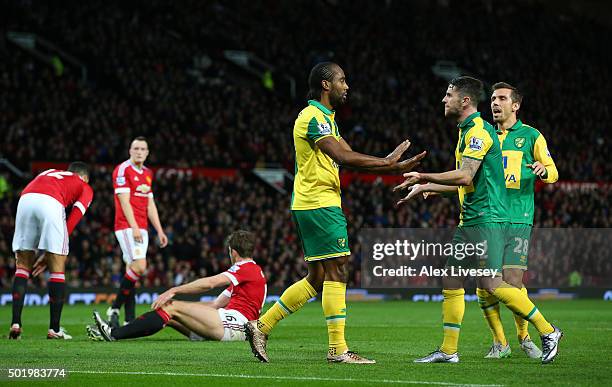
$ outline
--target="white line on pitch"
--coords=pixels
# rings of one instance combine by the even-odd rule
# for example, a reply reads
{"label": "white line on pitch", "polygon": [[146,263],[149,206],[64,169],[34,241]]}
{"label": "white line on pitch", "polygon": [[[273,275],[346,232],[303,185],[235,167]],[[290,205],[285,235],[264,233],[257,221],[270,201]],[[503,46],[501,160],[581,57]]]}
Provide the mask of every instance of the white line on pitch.
{"label": "white line on pitch", "polygon": [[480,387],[501,387],[501,384],[468,384],[444,382],[408,380],[392,380],[384,379],[380,380],[364,379],[341,378],[308,377],[286,376],[248,375],[242,374],[218,374],[196,373],[159,372],[112,371],[70,370],[68,373],[83,374],[107,374],[130,375],[144,375],[167,376],[184,376],[193,377],[216,378],[262,379],[270,379],[314,381],[345,382],[385,383],[390,384],[413,384],[430,385],[453,386]]}

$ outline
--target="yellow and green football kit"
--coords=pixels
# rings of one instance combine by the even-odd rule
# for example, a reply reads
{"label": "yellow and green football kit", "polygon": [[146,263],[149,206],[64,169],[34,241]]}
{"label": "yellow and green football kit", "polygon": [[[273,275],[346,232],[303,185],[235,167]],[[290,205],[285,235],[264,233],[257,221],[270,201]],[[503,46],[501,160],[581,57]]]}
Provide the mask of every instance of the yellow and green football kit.
{"label": "yellow and green football kit", "polygon": [[310,100],[307,107],[300,112],[295,122],[293,133],[296,157],[294,187],[291,204],[292,213],[304,251],[304,257],[306,261],[314,261],[350,255],[346,220],[341,208],[339,166],[316,145],[323,138],[331,137],[338,141],[341,137],[336,123],[334,119],[335,112],[330,110],[317,101]]}
{"label": "yellow and green football kit", "polygon": [[[341,208],[339,166],[316,145],[321,140],[330,136],[338,142],[341,138],[334,118],[335,112],[328,109],[318,101],[310,100],[307,107],[300,112],[295,122],[293,133],[296,157],[294,187],[291,203],[291,210],[303,248],[305,261],[312,262],[341,257],[350,255],[346,220]],[[346,283],[325,280],[322,289],[322,306],[328,332],[328,356],[335,357],[343,354],[348,348],[344,335],[347,315],[346,306]],[[300,309],[309,299],[317,295],[317,290],[304,278],[287,288],[278,301],[258,320],[258,328],[267,335],[281,320]]]}
{"label": "yellow and green football kit", "polygon": [[[495,129],[480,117],[480,113],[476,112],[468,117],[459,126],[459,138],[455,153],[458,169],[465,157],[483,161],[471,182],[470,186],[458,188],[461,216],[459,225],[453,239],[453,243],[486,243],[486,254],[478,259],[478,267],[493,269],[501,269],[505,251],[508,247],[509,209],[506,190],[501,147]],[[551,333],[554,329],[544,318],[526,294],[502,281],[492,294],[484,289],[478,289],[480,306],[485,312],[485,317],[489,318],[488,313],[500,313],[493,308],[500,301],[505,304],[516,314],[532,322],[541,334]],[[440,350],[447,354],[457,353],[460,331],[465,309],[464,289],[443,289],[443,326],[444,338]],[[469,262],[451,257],[446,265],[461,266],[471,266]]]}
{"label": "yellow and green football kit", "polygon": [[509,233],[510,245],[504,256],[503,268],[516,268],[527,269],[529,244],[531,235],[534,215],[534,198],[535,184],[537,177],[531,168],[526,166],[538,161],[543,164],[547,172],[542,181],[546,183],[555,183],[558,178],[558,171],[547,147],[546,140],[538,130],[525,124],[519,119],[515,124],[504,132],[497,131],[502,150],[505,181],[509,202],[509,215],[511,223]]}
{"label": "yellow and green football kit", "polygon": [[486,243],[486,252],[483,256],[470,259],[458,259],[453,257],[449,260],[448,265],[455,266],[501,269],[506,240],[506,235],[509,219],[507,215],[508,209],[506,190],[504,186],[504,175],[502,167],[502,155],[495,129],[487,122],[480,117],[480,113],[476,112],[464,120],[459,126],[459,138],[455,152],[457,169],[460,169],[464,158],[469,158],[481,161],[481,165],[473,178],[471,186],[462,186],[458,187],[460,206],[460,222],[453,239],[454,244],[479,243]]}
{"label": "yellow and green football kit", "polygon": [[[546,141],[539,130],[524,124],[519,120],[504,132],[498,128],[497,132],[502,151],[505,176],[505,183],[509,200],[509,206],[510,226],[508,232],[508,243],[504,252],[503,269],[519,269],[526,270],[528,266],[528,254],[534,215],[534,196],[536,176],[529,166],[538,161],[546,167],[546,175],[542,180],[546,183],[554,183],[558,178],[558,173],[556,167],[547,147]],[[507,342],[500,317],[499,302],[498,298],[483,289],[477,289],[480,305],[495,342],[499,343],[505,346]],[[517,336],[520,342],[529,337],[528,322],[523,316],[515,313],[514,317]],[[524,286],[519,290],[528,297],[528,290]]]}

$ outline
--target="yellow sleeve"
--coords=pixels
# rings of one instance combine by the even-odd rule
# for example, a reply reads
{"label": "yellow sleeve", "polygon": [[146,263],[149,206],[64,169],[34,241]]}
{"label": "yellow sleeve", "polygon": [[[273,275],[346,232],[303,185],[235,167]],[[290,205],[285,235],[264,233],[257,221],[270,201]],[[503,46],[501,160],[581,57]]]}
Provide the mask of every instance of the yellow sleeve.
{"label": "yellow sleeve", "polygon": [[551,184],[556,182],[559,176],[558,171],[554,162],[548,150],[546,141],[543,135],[540,134],[536,140],[534,146],[534,159],[538,161],[544,165],[547,171],[547,175],[546,179],[541,179],[543,182]]}
{"label": "yellow sleeve", "polygon": [[462,154],[462,157],[467,157],[479,160],[483,160],[484,156],[486,155],[493,143],[493,140],[487,131],[481,126],[475,126],[469,130],[465,137],[465,148]]}

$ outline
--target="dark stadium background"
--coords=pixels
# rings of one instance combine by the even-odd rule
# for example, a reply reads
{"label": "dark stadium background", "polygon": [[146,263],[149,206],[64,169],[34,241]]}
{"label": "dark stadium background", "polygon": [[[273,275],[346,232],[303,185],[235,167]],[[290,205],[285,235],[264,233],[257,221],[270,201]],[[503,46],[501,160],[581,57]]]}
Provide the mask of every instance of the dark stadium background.
{"label": "dark stadium background", "polygon": [[[170,247],[161,250],[152,242],[148,253],[149,271],[141,287],[167,287],[224,270],[229,264],[223,244],[224,235],[240,227],[258,234],[256,258],[264,267],[271,287],[282,288],[305,274],[300,244],[289,213],[290,183],[277,169],[293,172],[292,123],[305,103],[307,71],[320,60],[336,60],[348,73],[350,103],[336,115],[342,135],[355,150],[384,156],[406,137],[412,141],[411,154],[428,150],[423,169],[439,171],[453,167],[456,129],[444,120],[441,101],[448,80],[439,74],[455,71],[479,77],[489,85],[501,80],[520,86],[526,96],[519,117],[544,133],[559,170],[560,182],[551,187],[539,187],[536,196],[536,226],[560,228],[611,228],[610,103],[612,55],[608,47],[612,30],[609,23],[610,6],[604,2],[480,1],[209,1],[65,1],[60,4],[33,0],[0,2],[0,258],[0,288],[9,290],[15,268],[11,246],[15,211],[20,191],[37,171],[78,159],[95,165],[92,182],[95,193],[93,205],[72,236],[66,279],[70,288],[117,287],[124,270],[113,231],[111,167],[126,159],[130,139],[141,134],[149,139],[150,156],[146,164],[158,170],[154,188],[160,216],[170,240]],[[449,199],[419,201],[399,210],[392,208],[396,198],[384,181],[344,173],[343,201],[353,253],[351,287],[360,286],[359,230],[365,227],[453,227],[458,220],[457,204]],[[610,285],[612,262],[608,254],[587,262],[577,255],[553,264],[565,268],[541,283],[527,285],[569,287],[571,273],[578,273],[583,287]],[[253,173],[254,168],[270,168],[289,192],[282,193]],[[45,288],[45,279],[33,279],[33,288]],[[487,102],[479,107],[490,118]]]}

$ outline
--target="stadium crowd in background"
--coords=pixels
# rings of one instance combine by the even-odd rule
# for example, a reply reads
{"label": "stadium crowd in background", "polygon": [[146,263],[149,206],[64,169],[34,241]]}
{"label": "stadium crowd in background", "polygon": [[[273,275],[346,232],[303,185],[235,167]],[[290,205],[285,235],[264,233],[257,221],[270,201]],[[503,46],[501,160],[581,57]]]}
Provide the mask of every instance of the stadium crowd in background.
{"label": "stadium crowd in background", "polygon": [[[78,159],[94,164],[114,164],[126,158],[127,143],[138,134],[149,137],[150,165],[235,167],[246,168],[267,163],[293,171],[291,128],[300,105],[277,88],[273,93],[220,57],[221,49],[247,49],[275,66],[275,77],[282,73],[296,77],[299,100],[305,90],[303,75],[316,61],[333,58],[345,66],[350,78],[349,105],[338,112],[339,130],[356,151],[382,156],[407,136],[412,142],[412,153],[427,149],[427,170],[441,171],[452,165],[456,129],[441,119],[443,79],[432,75],[431,67],[438,60],[462,59],[461,68],[490,82],[502,80],[517,84],[524,91],[526,104],[519,117],[544,132],[562,180],[599,181],[612,177],[605,123],[610,122],[610,107],[604,103],[610,78],[611,53],[599,47],[608,27],[595,25],[577,16],[566,16],[532,3],[532,13],[519,13],[524,4],[496,4],[474,0],[467,6],[453,2],[385,2],[385,7],[371,2],[270,2],[267,13],[259,12],[254,5],[235,1],[203,3],[192,0],[176,5],[156,0],[141,8],[120,1],[76,3],[72,6],[52,7],[36,2],[13,2],[0,5],[0,32],[4,38],[8,31],[29,31],[47,39],[88,64],[89,82],[82,83],[77,69],[68,65],[62,72],[36,60],[5,39],[0,40],[0,131],[0,155],[28,172],[32,160],[63,161]],[[170,286],[223,271],[230,265],[223,248],[223,236],[238,228],[252,229],[258,236],[255,258],[261,263],[271,286],[283,287],[300,278],[305,269],[289,212],[289,197],[271,189],[245,172],[234,181],[156,179],[155,194],[171,245],[166,250],[150,245],[150,266],[142,286]],[[97,171],[92,175],[92,186],[98,194],[87,218],[74,233],[65,277],[69,286],[117,286],[122,277],[121,258],[113,236],[112,187],[109,171]],[[391,189],[381,184],[354,182],[342,191],[354,256],[351,285],[360,284],[358,231],[364,227],[444,227],[456,225],[456,207],[448,198],[395,210]],[[536,227],[611,227],[610,188],[586,192],[559,190],[551,187],[536,194]],[[18,194],[27,181],[8,175],[2,180],[14,188],[0,193],[0,287],[9,289],[15,265],[10,246]],[[534,279],[550,285],[565,285],[570,271],[578,271],[586,279],[612,275],[611,262],[582,262],[579,256],[571,256],[553,277]],[[459,41],[454,34],[469,16],[467,10],[485,15]],[[316,22],[330,26],[324,42],[310,35],[311,28],[294,28]],[[512,30],[498,30],[501,18],[517,20]],[[514,51],[512,64],[502,61],[501,49]],[[565,37],[563,51],[558,49],[557,33],[562,29]],[[433,44],[453,39],[454,45]],[[385,24],[367,22],[374,16]],[[33,279],[38,286],[45,286],[45,280]],[[333,55],[323,48],[335,46]]]}

